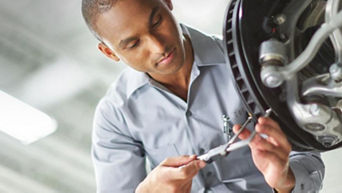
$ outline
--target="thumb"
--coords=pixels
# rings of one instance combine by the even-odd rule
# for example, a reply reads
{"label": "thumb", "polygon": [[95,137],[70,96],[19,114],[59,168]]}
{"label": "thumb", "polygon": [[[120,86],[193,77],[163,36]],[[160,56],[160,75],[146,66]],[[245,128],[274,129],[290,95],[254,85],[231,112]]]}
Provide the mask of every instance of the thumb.
{"label": "thumb", "polygon": [[183,155],[185,156],[174,157],[166,158],[161,164],[162,166],[173,167],[178,167],[186,165],[191,162],[191,161],[196,160],[196,155],[189,156],[187,155]]}
{"label": "thumb", "polygon": [[188,174],[189,177],[192,178],[198,173],[198,171],[206,166],[206,163],[204,161],[200,160],[195,160],[191,162],[186,165],[182,166],[181,169],[183,173],[184,174]]}
{"label": "thumb", "polygon": [[177,168],[169,167],[164,168],[163,172],[167,173],[167,177],[170,179],[177,180],[188,181],[192,179],[198,172],[201,168],[205,167],[206,163],[204,161],[200,160],[194,160],[189,163],[180,167]]}

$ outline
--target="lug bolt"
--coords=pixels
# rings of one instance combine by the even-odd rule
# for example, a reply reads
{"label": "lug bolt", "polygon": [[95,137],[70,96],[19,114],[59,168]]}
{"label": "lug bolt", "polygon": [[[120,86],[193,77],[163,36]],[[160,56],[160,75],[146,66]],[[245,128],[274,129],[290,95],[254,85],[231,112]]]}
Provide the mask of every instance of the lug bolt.
{"label": "lug bolt", "polygon": [[278,25],[280,25],[286,22],[286,16],[283,14],[279,14],[281,15],[277,15],[274,19],[274,23]]}

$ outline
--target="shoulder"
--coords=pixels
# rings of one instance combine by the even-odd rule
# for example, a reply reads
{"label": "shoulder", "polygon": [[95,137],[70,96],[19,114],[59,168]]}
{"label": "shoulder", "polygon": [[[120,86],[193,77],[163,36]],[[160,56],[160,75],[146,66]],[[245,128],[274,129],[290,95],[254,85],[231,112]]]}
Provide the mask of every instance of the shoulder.
{"label": "shoulder", "polygon": [[99,104],[103,103],[105,101],[111,101],[113,104],[118,105],[122,104],[124,103],[126,98],[127,98],[127,92],[130,76],[131,78],[130,69],[126,68],[119,74],[119,75],[117,79],[111,84],[107,90],[106,94],[103,97]]}
{"label": "shoulder", "polygon": [[213,45],[216,45],[223,53],[224,51],[222,36],[215,34],[210,35],[204,32],[197,29],[191,27],[187,25],[181,24],[181,27],[184,33],[190,35],[192,41],[201,43],[197,45],[201,45],[204,43],[209,43]]}
{"label": "shoulder", "polygon": [[123,105],[128,99],[129,101],[130,96],[142,87],[149,83],[149,79],[147,75],[143,72],[139,72],[129,67],[127,67],[122,71],[118,77],[110,86],[107,91],[105,97],[104,95],[104,100],[109,100],[114,104],[112,105],[118,106]]}
{"label": "shoulder", "polygon": [[101,98],[97,105],[95,112],[95,121],[102,117],[101,119],[105,118],[106,117],[113,117],[113,115],[119,116],[118,115],[127,102],[127,92],[129,85],[129,79],[132,78],[132,75],[129,68],[125,68],[119,75],[117,79],[111,84],[107,90],[106,94]]}
{"label": "shoulder", "polygon": [[[110,86],[106,93],[99,102],[96,108],[95,114],[95,118],[100,116],[105,117],[110,117],[114,118],[119,119],[123,122],[123,113],[130,111],[130,106],[133,106],[129,104],[137,100],[135,99],[140,97],[136,95],[142,95],[143,92],[135,92],[142,88],[149,83],[149,78],[145,73],[136,71],[128,66],[122,71],[118,77]],[[134,100],[131,100],[133,94],[134,96]]]}
{"label": "shoulder", "polygon": [[195,59],[199,64],[200,65],[206,65],[225,64],[225,59],[224,48],[222,39],[217,36],[213,35],[209,35],[196,29],[189,27],[190,26],[181,25],[184,34],[188,35],[190,37],[192,45],[195,55]]}

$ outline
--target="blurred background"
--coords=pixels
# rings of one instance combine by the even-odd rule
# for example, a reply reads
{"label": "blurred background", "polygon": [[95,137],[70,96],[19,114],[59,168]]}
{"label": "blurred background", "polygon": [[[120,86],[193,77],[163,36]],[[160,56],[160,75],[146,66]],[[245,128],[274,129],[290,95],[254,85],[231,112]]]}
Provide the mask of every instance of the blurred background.
{"label": "blurred background", "polygon": [[[97,49],[97,42],[86,27],[81,16],[81,0],[18,0],[14,1],[0,0],[0,90],[24,102],[45,113],[52,118],[52,122],[57,123],[57,130],[51,134],[27,145],[12,137],[8,133],[0,131],[0,193],[90,193],[95,192],[95,183],[90,154],[92,119],[96,104],[104,94],[107,88],[116,78],[125,65],[120,63],[115,63],[104,57]],[[202,0],[174,0],[174,13],[179,21],[190,25],[206,33],[221,35],[224,11],[227,1],[223,0],[208,1]],[[323,158],[326,164],[326,174],[322,193],[340,193],[342,188],[339,177],[342,172],[342,150],[335,150],[323,154]],[[12,109],[10,104],[2,104],[1,108],[4,112],[8,112]],[[0,121],[6,122],[8,118],[0,113]],[[12,124],[14,124],[20,120],[12,120]],[[27,131],[27,135],[32,134],[32,131]],[[29,113],[23,117],[33,115]]]}

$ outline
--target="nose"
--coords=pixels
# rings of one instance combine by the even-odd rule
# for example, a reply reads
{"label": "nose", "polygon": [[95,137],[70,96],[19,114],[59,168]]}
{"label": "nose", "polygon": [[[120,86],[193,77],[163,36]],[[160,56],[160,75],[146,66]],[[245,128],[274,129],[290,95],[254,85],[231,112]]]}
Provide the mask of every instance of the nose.
{"label": "nose", "polygon": [[165,46],[164,43],[161,38],[156,35],[152,35],[152,33],[149,37],[149,46],[152,53],[163,54],[164,54],[165,50]]}

